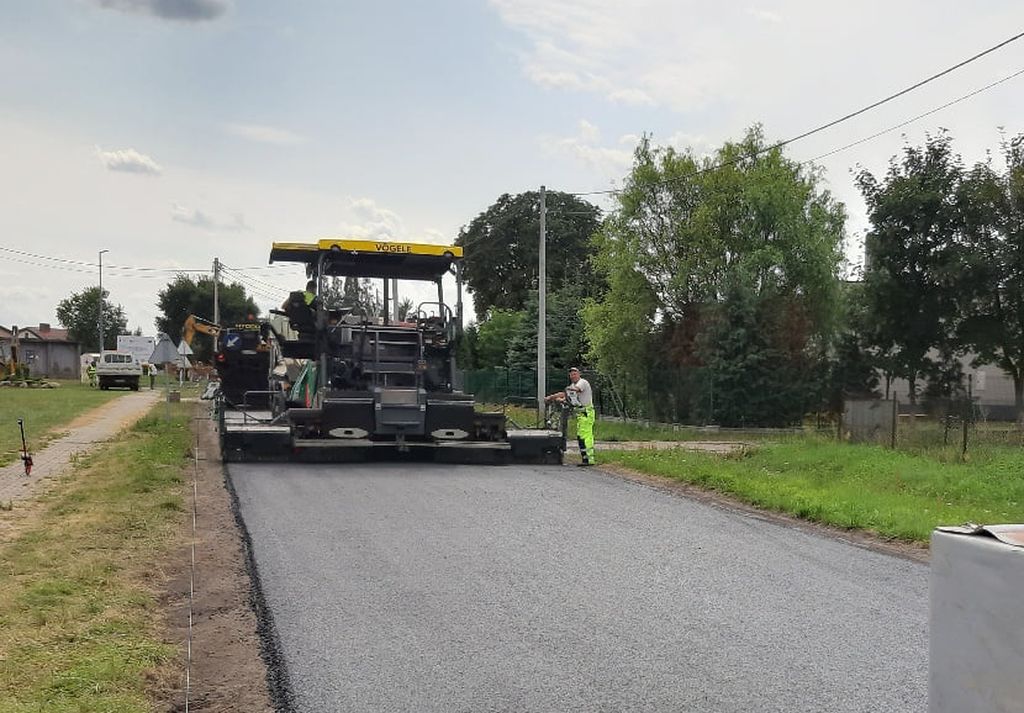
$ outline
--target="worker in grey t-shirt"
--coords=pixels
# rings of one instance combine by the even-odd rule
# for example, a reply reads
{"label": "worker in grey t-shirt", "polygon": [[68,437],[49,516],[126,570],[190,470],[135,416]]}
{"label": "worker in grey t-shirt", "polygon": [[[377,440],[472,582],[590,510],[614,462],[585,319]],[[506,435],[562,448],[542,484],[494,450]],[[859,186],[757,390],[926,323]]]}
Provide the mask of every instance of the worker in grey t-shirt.
{"label": "worker in grey t-shirt", "polygon": [[572,367],[569,371],[570,384],[565,388],[564,392],[558,392],[549,396],[545,400],[568,401],[577,415],[577,438],[582,461],[579,465],[584,466],[592,466],[595,460],[593,428],[596,420],[596,414],[594,409],[592,389],[588,381],[580,375],[580,370],[576,367]]}

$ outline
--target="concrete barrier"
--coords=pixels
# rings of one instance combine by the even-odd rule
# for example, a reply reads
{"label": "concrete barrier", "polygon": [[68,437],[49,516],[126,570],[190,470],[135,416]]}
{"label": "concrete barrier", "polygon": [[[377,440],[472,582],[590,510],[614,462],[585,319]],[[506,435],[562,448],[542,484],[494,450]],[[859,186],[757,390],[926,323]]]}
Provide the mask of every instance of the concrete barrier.
{"label": "concrete barrier", "polygon": [[997,525],[936,529],[931,538],[930,644],[929,669],[929,713],[1019,713],[1024,710],[1024,525]]}

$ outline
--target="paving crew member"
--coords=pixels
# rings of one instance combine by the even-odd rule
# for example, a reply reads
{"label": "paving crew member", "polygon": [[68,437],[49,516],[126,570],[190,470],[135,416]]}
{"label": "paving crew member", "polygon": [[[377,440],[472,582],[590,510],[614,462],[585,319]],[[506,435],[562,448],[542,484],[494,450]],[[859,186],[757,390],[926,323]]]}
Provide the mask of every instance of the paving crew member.
{"label": "paving crew member", "polygon": [[[290,293],[288,298],[284,302],[280,308],[285,312],[291,302],[300,298],[304,304],[312,310],[314,302],[316,299],[316,284],[314,280],[309,280],[306,285],[305,289],[301,292],[295,291]],[[248,321],[252,321],[252,315]]]}
{"label": "paving crew member", "polygon": [[87,367],[87,374],[89,381],[90,387],[95,387],[97,384],[97,374],[96,361],[90,361]]}
{"label": "paving crew member", "polygon": [[312,308],[313,303],[316,298],[315,290],[316,288],[315,281],[311,280],[307,282],[306,287],[303,293],[303,299],[306,305]]}
{"label": "paving crew member", "polygon": [[570,384],[566,387],[564,392],[557,392],[545,398],[545,401],[556,401],[561,402],[568,401],[577,415],[577,439],[582,461],[579,466],[592,466],[595,462],[594,435],[593,429],[596,419],[591,386],[587,380],[581,376],[580,370],[576,367],[572,367],[569,371]]}

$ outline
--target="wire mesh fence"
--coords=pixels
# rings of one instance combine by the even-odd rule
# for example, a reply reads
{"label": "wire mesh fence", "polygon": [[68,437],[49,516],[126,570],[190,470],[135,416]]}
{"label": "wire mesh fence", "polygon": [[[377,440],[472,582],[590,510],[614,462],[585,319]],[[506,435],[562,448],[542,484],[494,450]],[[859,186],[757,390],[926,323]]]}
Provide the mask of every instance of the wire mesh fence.
{"label": "wire mesh fence", "polygon": [[[905,399],[845,399],[841,411],[805,397],[790,406],[789,412],[798,415],[770,428],[757,423],[731,424],[727,427],[716,421],[716,398],[706,373],[700,369],[666,370],[639,387],[620,391],[611,380],[593,370],[583,372],[593,388],[595,406],[600,419],[605,423],[604,432],[621,441],[630,437],[678,440],[749,440],[811,437],[870,444],[912,452],[934,451],[948,458],[968,459],[972,452],[983,449],[1024,447],[1024,429],[1011,419],[1012,409],[995,409],[975,398],[930,398],[914,404]],[[520,418],[536,408],[537,372],[496,368],[465,372],[465,391],[474,394],[480,403],[517,407]],[[568,375],[549,371],[545,393],[558,390],[568,383]],[[759,398],[756,393],[749,394],[752,402]]]}

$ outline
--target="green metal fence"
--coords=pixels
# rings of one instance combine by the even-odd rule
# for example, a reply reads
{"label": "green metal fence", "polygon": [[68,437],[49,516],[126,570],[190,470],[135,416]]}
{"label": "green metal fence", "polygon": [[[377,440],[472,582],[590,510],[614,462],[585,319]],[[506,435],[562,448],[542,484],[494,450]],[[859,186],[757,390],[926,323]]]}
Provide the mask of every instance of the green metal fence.
{"label": "green metal fence", "polygon": [[492,369],[470,370],[465,372],[464,391],[473,394],[478,402],[494,404],[511,403],[532,403],[536,401],[536,372],[496,368]]}
{"label": "green metal fence", "polygon": [[[464,372],[464,391],[473,394],[480,403],[536,406],[537,388],[537,377],[535,371],[492,368],[493,369],[470,370]],[[605,413],[613,415],[622,415],[621,404],[617,404],[612,391],[606,380],[597,373],[589,370],[585,370],[581,373],[591,384],[595,407],[598,413]],[[548,372],[545,393],[552,393],[565,387],[569,382],[567,372]]]}

